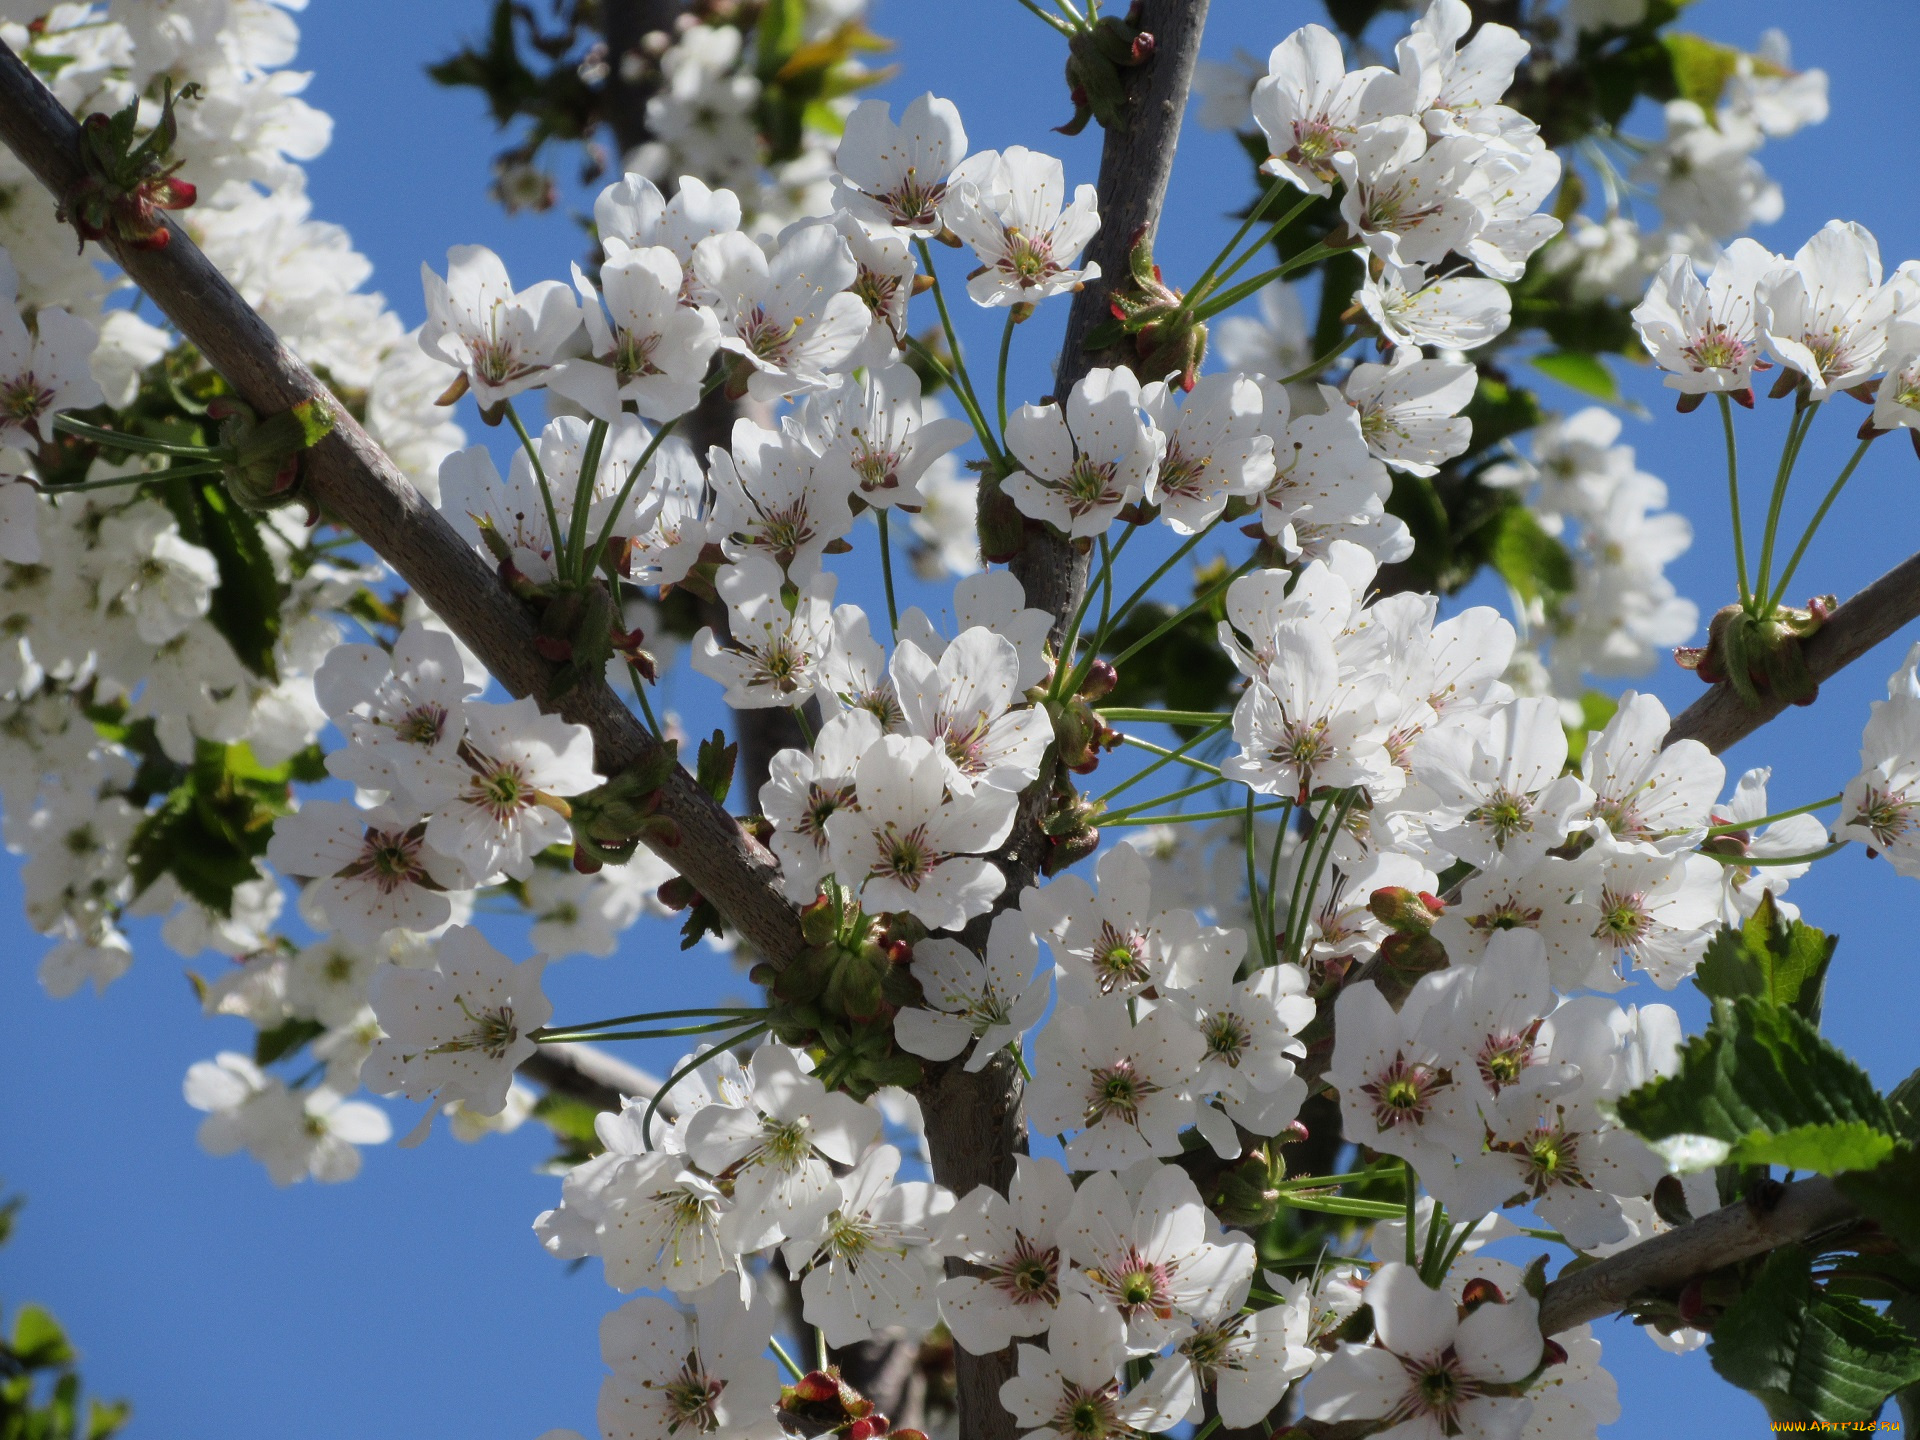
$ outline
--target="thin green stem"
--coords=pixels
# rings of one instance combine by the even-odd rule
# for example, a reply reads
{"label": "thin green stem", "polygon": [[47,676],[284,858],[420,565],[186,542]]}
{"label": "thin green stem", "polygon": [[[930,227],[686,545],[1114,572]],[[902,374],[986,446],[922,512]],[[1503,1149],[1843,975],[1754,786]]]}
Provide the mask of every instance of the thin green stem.
{"label": "thin green stem", "polygon": [[590,427],[577,482],[567,541],[569,554],[568,571],[584,578],[591,572],[584,559],[585,545],[594,487],[608,429],[606,421],[595,419]]}
{"label": "thin green stem", "polygon": [[940,376],[961,406],[983,449],[995,464],[1004,466],[1003,456],[989,426],[974,400],[939,356],[914,335],[905,336],[905,344]]}
{"label": "thin green stem", "polygon": [[1769,824],[1815,811],[1840,802],[1843,798],[1843,794],[1836,795],[1787,810],[1770,814],[1750,820],[1732,821],[1710,827],[1706,833],[1709,837],[1744,831],[1752,831]]}
{"label": "thin green stem", "polygon": [[1189,813],[1176,813],[1153,816],[1132,816],[1115,821],[1102,818],[1101,825],[1117,828],[1143,826],[1157,824],[1172,824],[1238,818],[1248,813],[1263,814],[1288,808],[1288,802],[1278,802],[1260,806],[1249,812],[1239,808]]}
{"label": "thin green stem", "polygon": [[924,271],[931,281],[931,289],[941,321],[943,331],[954,361],[954,376],[957,380],[956,395],[963,387],[976,413],[984,413],[969,374],[934,263],[930,245],[924,237],[916,237],[916,244]]}
{"label": "thin green stem", "polygon": [[807,718],[803,708],[799,706],[794,706],[789,710],[810,749],[816,739],[813,729]]}
{"label": "thin green stem", "polygon": [[1096,709],[1101,719],[1110,723],[1162,723],[1170,725],[1202,725],[1213,727],[1221,723],[1231,723],[1233,712],[1199,712],[1122,707]]}
{"label": "thin green stem", "polygon": [[1281,379],[1280,384],[1292,384],[1309,379],[1317,375],[1349,349],[1363,336],[1357,328],[1348,333],[1338,344],[1320,356],[1310,361],[1304,366]]}
{"label": "thin green stem", "polygon": [[1244,843],[1246,878],[1250,914],[1258,927],[1255,938],[1264,963],[1272,947],[1260,937],[1270,928],[1262,920],[1257,861],[1257,829],[1255,820],[1257,795],[1249,789],[1244,805]]}
{"label": "thin green stem", "polygon": [[1217,788],[1222,782],[1217,779],[1210,779],[1177,791],[1110,812],[1102,816],[1101,823],[1110,823],[1114,820],[1165,804],[1170,804],[1182,799]]}
{"label": "thin green stem", "polygon": [[1206,607],[1235,580],[1245,574],[1256,562],[1251,558],[1240,567],[1221,579],[1179,611],[1171,615],[1153,630],[1118,654],[1112,662],[1116,668],[1137,653],[1186,620],[1189,616]]}
{"label": "thin green stem", "polygon": [[1410,1267],[1417,1266],[1416,1251],[1416,1233],[1418,1183],[1417,1176],[1410,1164],[1404,1167],[1404,1188],[1405,1261]]}
{"label": "thin green stem", "polygon": [[675,1038],[723,1033],[738,1029],[742,1023],[739,1017],[730,1018],[703,1025],[623,1031],[577,1030],[551,1029],[528,1033],[528,1038],[539,1044],[568,1043],[583,1040],[602,1042]]}
{"label": "thin green stem", "polygon": [[997,415],[999,430],[1003,442],[1008,418],[1007,396],[1010,353],[1016,322],[1015,307],[1009,307],[1000,347],[997,374]]}
{"label": "thin green stem", "polygon": [[879,534],[882,573],[891,638],[897,637],[898,616],[891,556],[888,510],[881,508],[874,511]]}
{"label": "thin green stem", "polygon": [[771,1026],[760,1024],[744,1030],[727,1039],[714,1042],[708,1051],[694,1057],[666,1078],[651,1099],[643,1115],[642,1129],[643,1147],[652,1150],[651,1125],[665,1098],[679,1082],[694,1071],[714,1053],[731,1049],[767,1031]]}
{"label": "thin green stem", "polygon": [[646,724],[656,740],[662,739],[662,733],[652,710],[646,692],[645,681],[637,665],[629,661],[628,668],[632,684]]}
{"label": "thin green stem", "polygon": [[1275,267],[1260,273],[1199,305],[1194,312],[1197,319],[1204,321],[1228,309],[1255,294],[1272,282],[1323,259],[1342,253],[1353,247],[1330,247],[1322,243],[1317,243],[1306,250]]}
{"label": "thin green stem", "polygon": [[1783,448],[1769,505],[1753,598],[1757,603],[1770,593],[1771,565],[1779,522],[1791,476],[1801,448],[1822,403],[1817,401],[1796,413]]}
{"label": "thin green stem", "polygon": [[1190,768],[1218,777],[1221,773],[1218,767],[1190,757],[1186,752],[1191,748],[1205,741],[1223,725],[1224,720],[1199,733],[1176,750],[1168,750],[1130,735],[1122,735],[1122,741],[1160,757],[1152,764],[1122,781],[1098,799],[1098,803],[1104,803],[1168,763],[1177,762]]}
{"label": "thin green stem", "polygon": [[[1055,672],[1055,677],[1050,693],[1057,697],[1076,694],[1086,668],[1076,660],[1081,632],[1095,592],[1104,592],[1103,616],[1110,613],[1111,593],[1110,578],[1112,564],[1125,549],[1137,527],[1130,527],[1110,549],[1104,536],[1100,537],[1102,562],[1101,569],[1091,576],[1075,609],[1072,620],[1063,634],[1063,652]],[[1099,635],[1097,630],[1092,656],[1097,658]]]}
{"label": "thin green stem", "polygon": [[1292,936],[1289,958],[1298,963],[1305,940],[1305,932],[1311,916],[1313,904],[1345,818],[1354,802],[1353,791],[1341,793],[1337,804],[1330,805],[1332,824],[1328,824],[1328,814],[1323,812],[1319,827],[1324,833],[1320,852],[1309,889],[1305,897],[1297,927]]}
{"label": "thin green stem", "polygon": [[796,1381],[804,1377],[805,1372],[788,1353],[776,1337],[769,1337],[768,1344],[782,1365]]}
{"label": "thin green stem", "polygon": [[196,478],[223,474],[226,466],[215,464],[176,465],[163,470],[138,473],[59,485],[40,485],[36,487],[44,494],[54,496],[71,493],[80,493],[154,483],[177,479]]}
{"label": "thin green stem", "polygon": [[1017,1038],[1009,1045],[1018,1068],[1024,1080],[1029,1082],[1033,1081],[1033,1076],[1024,1057],[1023,1046]]}
{"label": "thin green stem", "polygon": [[1724,439],[1727,456],[1729,499],[1740,603],[1749,607],[1752,599],[1745,549],[1739,483],[1736,435],[1729,396],[1722,391],[1717,397],[1723,422]]}
{"label": "thin green stem", "polygon": [[[1445,1208],[1436,1201],[1420,1259],[1420,1272],[1431,1288],[1437,1288],[1434,1266],[1453,1237],[1453,1227],[1448,1224]],[[1445,1274],[1443,1269],[1437,1274]],[[1470,1225],[1465,1228],[1470,1232]]]}
{"label": "thin green stem", "polygon": [[1035,0],[1018,0],[1022,6],[1048,25],[1063,35],[1071,36],[1073,31],[1063,20],[1040,7]]}
{"label": "thin green stem", "polygon": [[70,435],[121,451],[160,454],[198,460],[216,460],[231,457],[232,453],[227,447],[197,446],[93,426],[63,413],[54,418],[55,428]]}
{"label": "thin green stem", "polygon": [[1258,905],[1253,906],[1254,916],[1260,920],[1259,941],[1266,966],[1270,968],[1279,961],[1278,938],[1275,933],[1275,908],[1278,872],[1284,852],[1284,843],[1292,813],[1292,807],[1289,802],[1287,814],[1277,826],[1269,862],[1264,908]]}
{"label": "thin green stem", "polygon": [[1328,1189],[1347,1184],[1382,1178],[1383,1171],[1377,1170],[1348,1172],[1324,1176],[1310,1176],[1289,1178],[1270,1188],[1281,1192],[1306,1189]]}
{"label": "thin green stem", "polygon": [[632,1014],[603,1020],[548,1027],[532,1034],[574,1032],[615,1028],[622,1025],[640,1024],[660,1020],[694,1018],[710,1016],[732,1016],[760,1018],[766,1014],[765,1008],[727,1007],[696,1007],[694,1008]]}
{"label": "thin green stem", "polygon": [[1767,603],[1767,613],[1771,613],[1778,608],[1789,584],[1817,530],[1872,444],[1880,432],[1871,432],[1859,442],[1855,451],[1824,497],[1788,561]]}
{"label": "thin green stem", "polygon": [[1270,226],[1236,258],[1214,277],[1214,284],[1222,283],[1230,279],[1274,241],[1276,237],[1311,206],[1317,197],[1306,195]]}
{"label": "thin green stem", "polygon": [[505,415],[517,435],[528,458],[536,480],[548,521],[550,541],[553,547],[553,563],[556,579],[564,583],[568,579],[567,554],[554,500],[534,441],[521,420],[511,399],[502,402]]}
{"label": "thin green stem", "polygon": [[1404,1216],[1404,1207],[1397,1203],[1301,1194],[1281,1194],[1278,1203],[1292,1208],[1303,1209],[1353,1218],[1376,1219],[1398,1219]]}
{"label": "thin green stem", "polygon": [[[1286,176],[1280,176],[1266,189],[1231,237],[1187,290],[1182,304],[1203,297],[1209,287],[1221,273],[1221,268],[1253,227],[1292,182]],[[1283,226],[1298,215],[1303,206],[1298,204],[1279,224]],[[1274,232],[1270,230],[1259,243],[1264,245]],[[1246,257],[1242,256],[1235,266],[1244,265]],[[1307,196],[1303,203],[1310,203],[1314,197]]]}
{"label": "thin green stem", "polygon": [[[590,552],[596,557],[603,554],[631,494],[662,444],[675,430],[683,416],[677,416],[662,424],[630,468],[627,477],[608,512],[606,520]],[[701,400],[705,399],[724,383],[726,371],[722,369],[716,371],[703,386]]]}

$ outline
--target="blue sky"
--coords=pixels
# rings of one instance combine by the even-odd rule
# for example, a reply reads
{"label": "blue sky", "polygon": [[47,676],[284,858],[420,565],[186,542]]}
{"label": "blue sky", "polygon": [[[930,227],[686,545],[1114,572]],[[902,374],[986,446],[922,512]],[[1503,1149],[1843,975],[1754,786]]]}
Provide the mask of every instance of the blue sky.
{"label": "blue sky", "polygon": [[[469,1148],[439,1133],[423,1150],[374,1149],[356,1183],[276,1191],[252,1162],[201,1155],[178,1086],[189,1063],[251,1038],[243,1022],[201,1020],[178,961],[146,931],[132,972],[102,997],[49,1002],[31,974],[45,943],[23,926],[12,863],[0,867],[0,922],[15,954],[0,976],[0,1177],[30,1200],[12,1244],[0,1253],[0,1299],[45,1302],[70,1326],[97,1391],[135,1401],[133,1436],[239,1440],[269,1429],[286,1440],[531,1437],[556,1424],[592,1431],[599,1317],[617,1301],[593,1267],[571,1274],[540,1252],[527,1226],[557,1198],[557,1182],[534,1172],[549,1147],[537,1126]],[[457,242],[494,245],[520,283],[564,274],[582,242],[563,216],[503,218],[483,194],[495,141],[477,96],[435,89],[420,68],[484,24],[481,0],[319,0],[301,16],[312,101],[335,115],[334,149],[311,167],[316,215],[346,225],[403,316],[421,318],[417,268]],[[1764,164],[1786,189],[1786,216],[1758,238],[1788,252],[1832,216],[1860,220],[1879,234],[1889,265],[1920,250],[1920,202],[1901,161],[1920,106],[1903,48],[1886,43],[1912,17],[1896,0],[1808,8],[1781,0],[1698,0],[1689,27],[1749,46],[1769,24],[1789,30],[1799,62],[1831,73],[1836,107],[1827,124],[1765,149]],[[899,40],[895,101],[930,88],[957,100],[976,148],[1023,142],[1064,156],[1070,181],[1094,178],[1098,131],[1070,140],[1047,132],[1067,115],[1054,40],[1010,1],[875,0],[875,28]],[[1827,1029],[1889,1086],[1914,1065],[1906,887],[1855,851],[1793,887],[1810,920],[1843,936],[1827,994]],[[1627,380],[1652,413],[1625,433],[1697,526],[1694,549],[1669,572],[1706,615],[1732,595],[1732,566],[1714,416],[1678,417],[1651,376]],[[1837,791],[1852,772],[1860,726],[1910,637],[1901,637],[1829,684],[1819,707],[1790,714],[1732,752],[1730,766],[1773,763],[1775,802],[1787,806]],[[1849,593],[1912,550],[1916,460],[1899,441],[1876,448],[1801,569],[1805,587]],[[714,999],[742,985],[727,961],[702,950],[685,959],[662,926],[636,930],[616,960],[570,959],[547,984],[562,1019]],[[1601,1331],[1628,1412],[1616,1434],[1645,1434],[1645,1416],[1660,1415],[1664,1433],[1749,1434],[1764,1422],[1757,1405],[1712,1377],[1704,1357],[1668,1358],[1621,1324]],[[1171,275],[1192,274],[1227,233],[1221,217],[1246,199],[1249,177],[1230,139],[1188,128],[1161,256]],[[1209,54],[1266,48],[1322,11],[1304,0],[1215,0]],[[1790,514],[1804,515],[1851,448],[1852,403],[1841,399],[1809,443]],[[1014,394],[1043,391],[1060,313],[1045,311],[1020,336]],[[1740,437],[1749,458],[1777,445],[1785,415],[1763,408]],[[1699,686],[1670,668],[1646,682],[1678,710]],[[714,713],[697,681],[680,698],[690,723]],[[876,600],[866,577],[848,582],[847,599]],[[968,338],[984,349],[998,328],[976,322]],[[673,1057],[634,1046],[636,1062],[658,1066]],[[1570,410],[1584,402],[1564,391],[1546,398]]]}

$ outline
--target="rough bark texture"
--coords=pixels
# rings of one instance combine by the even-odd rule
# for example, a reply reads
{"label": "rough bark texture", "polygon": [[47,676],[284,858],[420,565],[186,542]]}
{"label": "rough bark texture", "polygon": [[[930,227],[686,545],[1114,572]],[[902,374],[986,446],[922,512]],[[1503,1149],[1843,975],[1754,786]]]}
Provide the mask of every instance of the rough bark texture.
{"label": "rough bark texture", "polygon": [[[327,396],[335,415],[335,429],[304,458],[305,495],[368,543],[470,645],[509,692],[544,698],[553,668],[534,650],[534,620],[472,549],[424,499],[304,364],[289,351],[182,230],[165,221],[172,233],[164,249],[140,250],[110,242],[104,248],[248,403],[268,415],[310,398]],[[799,947],[797,920],[775,885],[777,865],[684,771],[676,771],[662,793],[662,812],[679,823],[681,843],[660,850],[763,953],[782,960]],[[70,195],[81,180],[77,123],[10,49],[0,45],[0,137],[56,197]],[[601,773],[615,775],[653,752],[658,743],[597,678],[570,691],[553,709],[592,730]],[[26,194],[19,204],[50,203]]]}

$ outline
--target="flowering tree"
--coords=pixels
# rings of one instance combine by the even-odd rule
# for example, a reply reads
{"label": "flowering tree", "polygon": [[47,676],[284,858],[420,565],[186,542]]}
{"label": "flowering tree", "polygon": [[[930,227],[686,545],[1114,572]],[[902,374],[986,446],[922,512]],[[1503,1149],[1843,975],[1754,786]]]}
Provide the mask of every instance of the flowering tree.
{"label": "flowering tree", "polygon": [[[1205,0],[1142,0],[1125,17],[1021,0],[1063,46],[1073,127],[1105,130],[1097,184],[1024,147],[974,152],[951,102],[866,100],[858,4],[565,5],[551,35],[501,4],[489,47],[440,66],[516,128],[496,185],[510,205],[556,203],[541,155],[611,128],[623,161],[593,200],[594,263],[522,289],[477,245],[423,271],[429,320],[404,334],[338,232],[307,217],[298,167],[326,138],[284,70],[295,36],[281,10],[72,4],[0,31],[0,138],[12,152],[0,404],[7,707],[0,785],[51,992],[106,986],[131,962],[123,917],[158,914],[175,949],[233,956],[202,997],[260,1034],[186,1076],[209,1151],[249,1151],[277,1182],[350,1179],[401,1095],[468,1138],[537,1114],[568,1142],[568,1169],[535,1232],[558,1258],[598,1257],[623,1302],[603,1324],[602,1434],[1109,1436],[1291,1425],[1308,1436],[1587,1436],[1619,1412],[1589,1321],[1626,1313],[1792,1420],[1866,1421],[1920,1380],[1913,1082],[1884,1095],[1818,1029],[1832,940],[1781,898],[1789,880],[1849,843],[1920,868],[1920,651],[1891,680],[1842,794],[1785,806],[1715,756],[1920,612],[1912,561],[1846,602],[1785,603],[1811,538],[1878,437],[1920,424],[1920,271],[1885,273],[1872,235],[1836,220],[1789,260],[1737,235],[1779,207],[1753,152],[1825,112],[1824,78],[1674,30],[1667,0],[1541,10],[1437,0],[1407,22],[1352,3],[1273,42],[1266,64],[1209,66],[1201,119],[1241,132],[1257,181],[1239,226],[1195,276],[1163,274],[1153,244],[1203,36]],[[1603,408],[1545,417],[1520,366],[1617,400],[1605,355],[1645,355],[1725,429],[1736,595],[1682,660],[1712,687],[1685,714],[1586,681],[1640,673],[1698,624],[1661,572],[1689,538]],[[611,951],[648,911],[749,955],[754,1004],[555,1020],[541,983],[550,958]],[[1856,452],[1796,538],[1783,509],[1806,434],[1838,390],[1871,402]],[[738,736],[691,743],[652,698],[677,643],[737,714]],[[1762,523],[1743,513],[1735,405],[1792,411]],[[1044,311],[1065,320],[1051,396],[1009,396],[1009,357]],[[516,960],[469,923],[482,893],[526,908],[540,953]],[[939,617],[895,602],[894,521],[918,571],[956,579]],[[1709,1027],[1687,1038],[1670,1006],[1608,998],[1640,978],[1711,998]],[[685,1035],[692,1050],[659,1080],[612,1061],[597,1044]],[[463,395],[519,441],[505,466],[443,418]],[[885,618],[841,601],[834,560],[849,553],[884,576]],[[1515,613],[1439,605],[1484,566],[1507,582]],[[968,356],[955,312],[1002,311],[997,367]],[[1619,131],[1639,97],[1666,104],[1661,141]],[[173,328],[109,301],[136,286]],[[305,944],[278,928],[292,886]],[[1482,1252],[1531,1240],[1524,1267]]]}

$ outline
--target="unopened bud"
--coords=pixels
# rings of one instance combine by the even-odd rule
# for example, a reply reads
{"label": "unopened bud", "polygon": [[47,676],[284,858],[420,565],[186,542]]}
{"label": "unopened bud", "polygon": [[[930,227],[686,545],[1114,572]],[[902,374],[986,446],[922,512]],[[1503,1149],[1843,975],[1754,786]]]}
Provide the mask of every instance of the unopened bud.
{"label": "unopened bud", "polygon": [[1462,1294],[1462,1305],[1469,1311],[1489,1303],[1504,1303],[1505,1298],[1501,1290],[1490,1280],[1484,1277],[1473,1277],[1466,1282]]}
{"label": "unopened bud", "polygon": [[1566,1363],[1568,1359],[1568,1354],[1564,1347],[1555,1340],[1549,1338],[1544,1341],[1542,1361],[1544,1366],[1552,1366]]}
{"label": "unopened bud", "polygon": [[1079,691],[1080,697],[1090,701],[1102,699],[1112,692],[1118,683],[1118,673],[1113,664],[1104,658],[1096,658],[1089,667]]}
{"label": "unopened bud", "polygon": [[838,1377],[819,1370],[814,1370],[800,1377],[791,1388],[796,1399],[809,1403],[820,1404],[832,1402],[839,1397],[840,1385]]}

